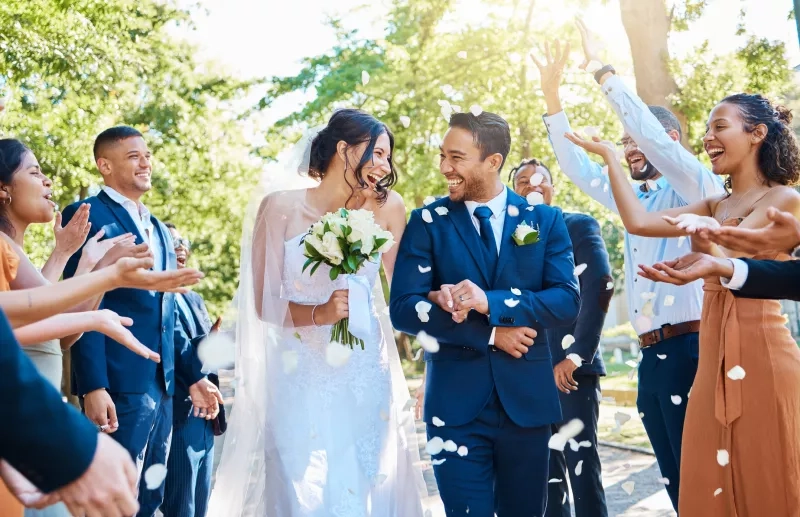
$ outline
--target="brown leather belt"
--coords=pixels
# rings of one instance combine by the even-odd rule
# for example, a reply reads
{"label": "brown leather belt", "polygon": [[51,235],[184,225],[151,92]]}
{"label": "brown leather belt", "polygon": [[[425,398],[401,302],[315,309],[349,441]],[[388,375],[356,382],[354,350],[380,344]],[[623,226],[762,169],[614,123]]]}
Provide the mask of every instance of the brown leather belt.
{"label": "brown leather belt", "polygon": [[664,325],[660,328],[643,334],[639,336],[639,345],[641,349],[645,349],[665,340],[686,334],[699,332],[700,326],[700,320],[694,320],[673,325],[669,324]]}

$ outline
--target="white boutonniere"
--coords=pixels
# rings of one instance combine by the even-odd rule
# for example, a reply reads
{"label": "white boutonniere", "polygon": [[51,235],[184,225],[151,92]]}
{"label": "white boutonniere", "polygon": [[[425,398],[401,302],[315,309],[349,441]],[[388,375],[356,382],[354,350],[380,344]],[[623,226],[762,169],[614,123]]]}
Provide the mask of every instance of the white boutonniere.
{"label": "white boutonniere", "polygon": [[539,240],[539,229],[531,227],[525,222],[521,222],[516,228],[513,234],[513,239],[518,246],[528,245],[537,243]]}

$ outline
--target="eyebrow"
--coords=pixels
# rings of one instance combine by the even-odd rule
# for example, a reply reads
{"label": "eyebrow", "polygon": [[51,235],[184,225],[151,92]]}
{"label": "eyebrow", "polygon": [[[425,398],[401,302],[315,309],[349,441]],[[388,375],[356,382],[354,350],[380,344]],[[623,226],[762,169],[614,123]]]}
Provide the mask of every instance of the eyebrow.
{"label": "eyebrow", "polygon": [[[457,155],[464,156],[468,155],[464,152],[459,150],[450,150],[449,153],[452,154]],[[440,151],[444,153],[445,152],[444,148],[440,146]]]}

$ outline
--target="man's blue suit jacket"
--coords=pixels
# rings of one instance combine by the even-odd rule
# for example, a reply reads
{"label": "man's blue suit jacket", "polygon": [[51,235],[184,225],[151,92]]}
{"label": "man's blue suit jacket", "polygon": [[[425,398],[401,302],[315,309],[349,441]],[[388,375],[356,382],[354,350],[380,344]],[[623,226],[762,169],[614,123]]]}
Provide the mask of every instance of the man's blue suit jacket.
{"label": "man's blue suit jacket", "polygon": [[[160,369],[155,362],[137,355],[109,338],[97,332],[87,332],[72,346],[72,393],[82,396],[97,389],[104,388],[113,393],[145,393],[156,379],[157,371],[161,374],[168,394],[174,393],[174,378],[176,371],[191,385],[202,378],[201,366],[181,325],[176,325],[178,311],[173,294],[134,289],[116,289],[105,294],[99,309],[109,309],[134,320],[130,330],[139,341],[161,355]],[[128,233],[135,234],[137,244],[144,242],[142,235],[126,210],[102,191],[98,195],[69,206],[63,211],[63,225],[67,224],[82,203],[88,203],[90,207],[91,237],[101,229],[105,230],[105,239]],[[153,237],[163,242],[162,270],[173,270],[177,268],[173,242],[168,229],[152,215],[151,218],[155,229]],[[64,279],[74,276],[82,249],[69,260],[64,273]]]}
{"label": "man's blue suit jacket", "polygon": [[[437,339],[441,347],[438,353],[425,355],[428,362],[424,414],[429,424],[434,416],[453,426],[469,423],[477,417],[495,389],[507,414],[519,426],[532,427],[555,423],[562,419],[545,329],[570,324],[577,316],[580,303],[571,242],[559,209],[543,205],[532,207],[520,196],[509,190],[507,204],[516,208],[506,212],[497,266],[493,274],[489,272],[482,241],[465,204],[444,198],[412,212],[400,245],[391,288],[390,311],[392,322],[398,330],[414,335],[423,331]],[[449,313],[434,305],[428,313],[429,321],[423,322],[418,314],[418,303],[427,301],[427,294],[445,284],[456,284],[468,278],[487,293],[489,317],[472,311],[463,323],[455,323]],[[522,327],[534,328],[539,334],[523,358],[516,359],[502,351],[490,348],[489,342],[493,327]],[[522,221],[539,230],[539,242],[519,247],[511,236]],[[424,211],[433,218],[430,224],[423,220]],[[441,216],[436,208],[448,210]]]}

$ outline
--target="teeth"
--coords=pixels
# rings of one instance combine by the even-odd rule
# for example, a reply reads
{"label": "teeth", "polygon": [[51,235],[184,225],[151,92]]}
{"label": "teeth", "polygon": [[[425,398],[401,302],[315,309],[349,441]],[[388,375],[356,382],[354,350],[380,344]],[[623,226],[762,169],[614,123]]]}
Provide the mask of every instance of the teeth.
{"label": "teeth", "polygon": [[447,180],[448,186],[456,186],[461,184],[463,180],[458,179],[454,179],[452,180]]}
{"label": "teeth", "polygon": [[723,153],[724,151],[723,149],[715,148],[713,149],[708,149],[706,153],[713,157]]}

